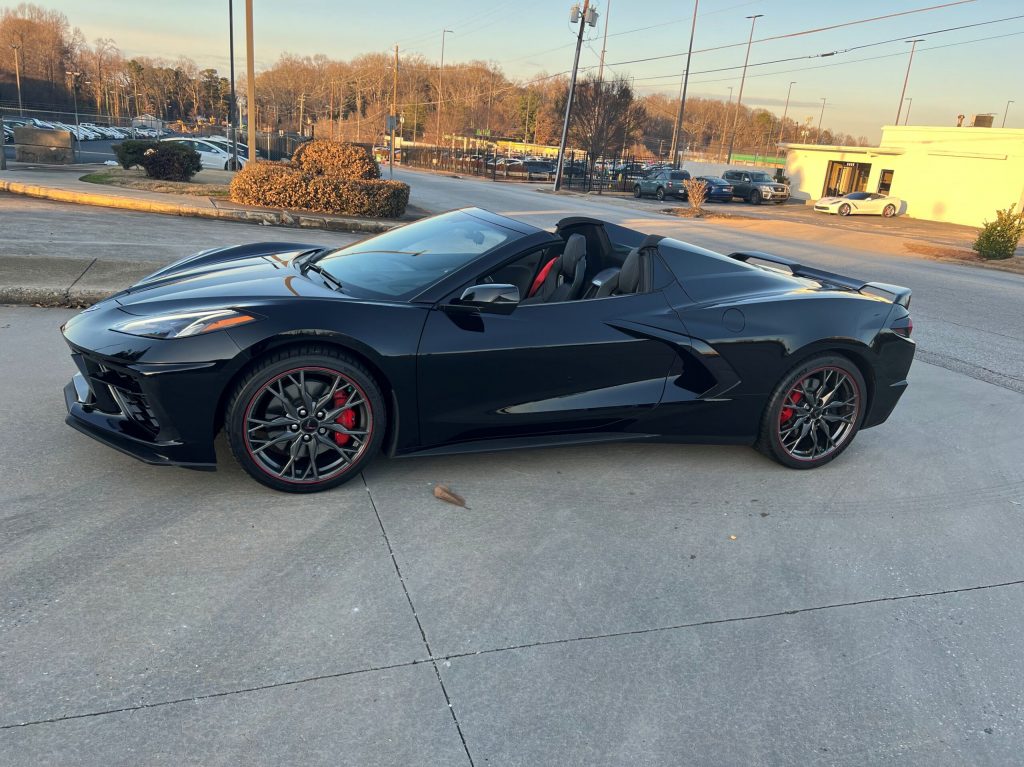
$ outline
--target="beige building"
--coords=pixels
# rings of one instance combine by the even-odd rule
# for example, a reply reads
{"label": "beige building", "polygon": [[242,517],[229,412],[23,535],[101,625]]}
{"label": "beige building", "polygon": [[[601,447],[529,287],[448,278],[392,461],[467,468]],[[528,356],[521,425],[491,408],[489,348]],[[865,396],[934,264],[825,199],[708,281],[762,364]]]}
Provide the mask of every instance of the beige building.
{"label": "beige building", "polygon": [[881,144],[876,147],[831,146],[793,143],[781,144],[787,153],[786,168],[794,199],[814,200],[824,196],[860,191],[879,192],[894,195],[902,200],[900,213],[915,218],[976,226],[995,218],[995,211],[1016,204],[1019,211],[1024,205],[1024,130],[974,127],[883,126]]}

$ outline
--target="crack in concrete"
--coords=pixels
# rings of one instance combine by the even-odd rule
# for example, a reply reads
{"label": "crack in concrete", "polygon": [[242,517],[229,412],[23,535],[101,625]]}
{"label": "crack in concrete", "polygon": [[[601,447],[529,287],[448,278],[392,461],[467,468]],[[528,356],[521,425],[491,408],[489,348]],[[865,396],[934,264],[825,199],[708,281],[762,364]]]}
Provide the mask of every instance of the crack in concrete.
{"label": "crack in concrete", "polygon": [[[534,642],[423,658],[397,663],[338,672],[297,679],[156,702],[9,724],[0,725],[0,731],[45,724],[137,711],[275,689],[369,673],[405,668],[428,663],[432,664],[461,737],[462,732],[437,667],[437,662],[489,654],[590,641],[621,638],[676,631],[693,628],[792,616],[834,609],[953,595],[1018,586],[1024,586],[1024,579],[990,584],[902,595],[880,597],[744,616],[704,620],[687,623]],[[472,760],[463,737],[463,745],[472,765]],[[417,616],[417,625],[423,630]],[[376,507],[370,499],[376,515]]]}

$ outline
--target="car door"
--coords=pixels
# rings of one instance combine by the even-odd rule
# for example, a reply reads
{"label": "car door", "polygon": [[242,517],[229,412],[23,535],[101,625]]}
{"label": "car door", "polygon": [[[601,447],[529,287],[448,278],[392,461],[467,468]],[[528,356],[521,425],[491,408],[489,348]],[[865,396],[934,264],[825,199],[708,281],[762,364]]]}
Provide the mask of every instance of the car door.
{"label": "car door", "polygon": [[628,295],[548,304],[518,305],[510,314],[474,313],[450,307],[454,294],[429,312],[420,342],[417,368],[421,439],[425,448],[477,439],[523,437],[581,432],[620,431],[643,410],[658,406],[676,354],[669,345],[639,333],[636,328],[661,326],[682,334],[682,325],[659,290]]}
{"label": "car door", "polygon": [[227,160],[227,155],[221,150],[208,142],[200,141],[192,141],[195,150],[200,154],[202,164],[204,168],[219,169],[223,169]]}

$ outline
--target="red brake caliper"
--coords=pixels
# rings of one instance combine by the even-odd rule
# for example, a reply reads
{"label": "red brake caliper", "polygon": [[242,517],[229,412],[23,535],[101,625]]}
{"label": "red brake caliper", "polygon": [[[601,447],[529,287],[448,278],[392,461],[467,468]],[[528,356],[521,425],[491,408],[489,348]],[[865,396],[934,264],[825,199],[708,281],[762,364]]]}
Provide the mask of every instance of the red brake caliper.
{"label": "red brake caliper", "polygon": [[[356,420],[356,415],[355,410],[350,408],[341,413],[335,422],[347,429],[351,429],[355,426]],[[335,392],[333,402],[334,408],[342,407],[356,394],[348,395],[342,392]],[[351,441],[351,437],[345,434],[334,432],[334,439],[337,444],[343,446],[347,444]]]}
{"label": "red brake caliper", "polygon": [[[785,423],[793,416],[794,412],[792,407],[785,406],[781,409],[780,416],[780,423]],[[790,394],[789,399],[793,404],[797,404],[802,400],[803,395],[801,391],[795,389]]]}

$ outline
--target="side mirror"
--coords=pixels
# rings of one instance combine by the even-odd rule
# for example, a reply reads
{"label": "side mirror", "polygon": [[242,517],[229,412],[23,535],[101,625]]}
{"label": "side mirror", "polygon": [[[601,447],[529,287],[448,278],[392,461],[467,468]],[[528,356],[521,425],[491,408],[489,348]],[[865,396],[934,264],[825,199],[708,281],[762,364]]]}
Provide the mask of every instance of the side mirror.
{"label": "side mirror", "polygon": [[460,297],[459,305],[473,307],[483,311],[502,314],[511,313],[520,302],[520,295],[518,287],[510,284],[479,284],[466,289]]}

